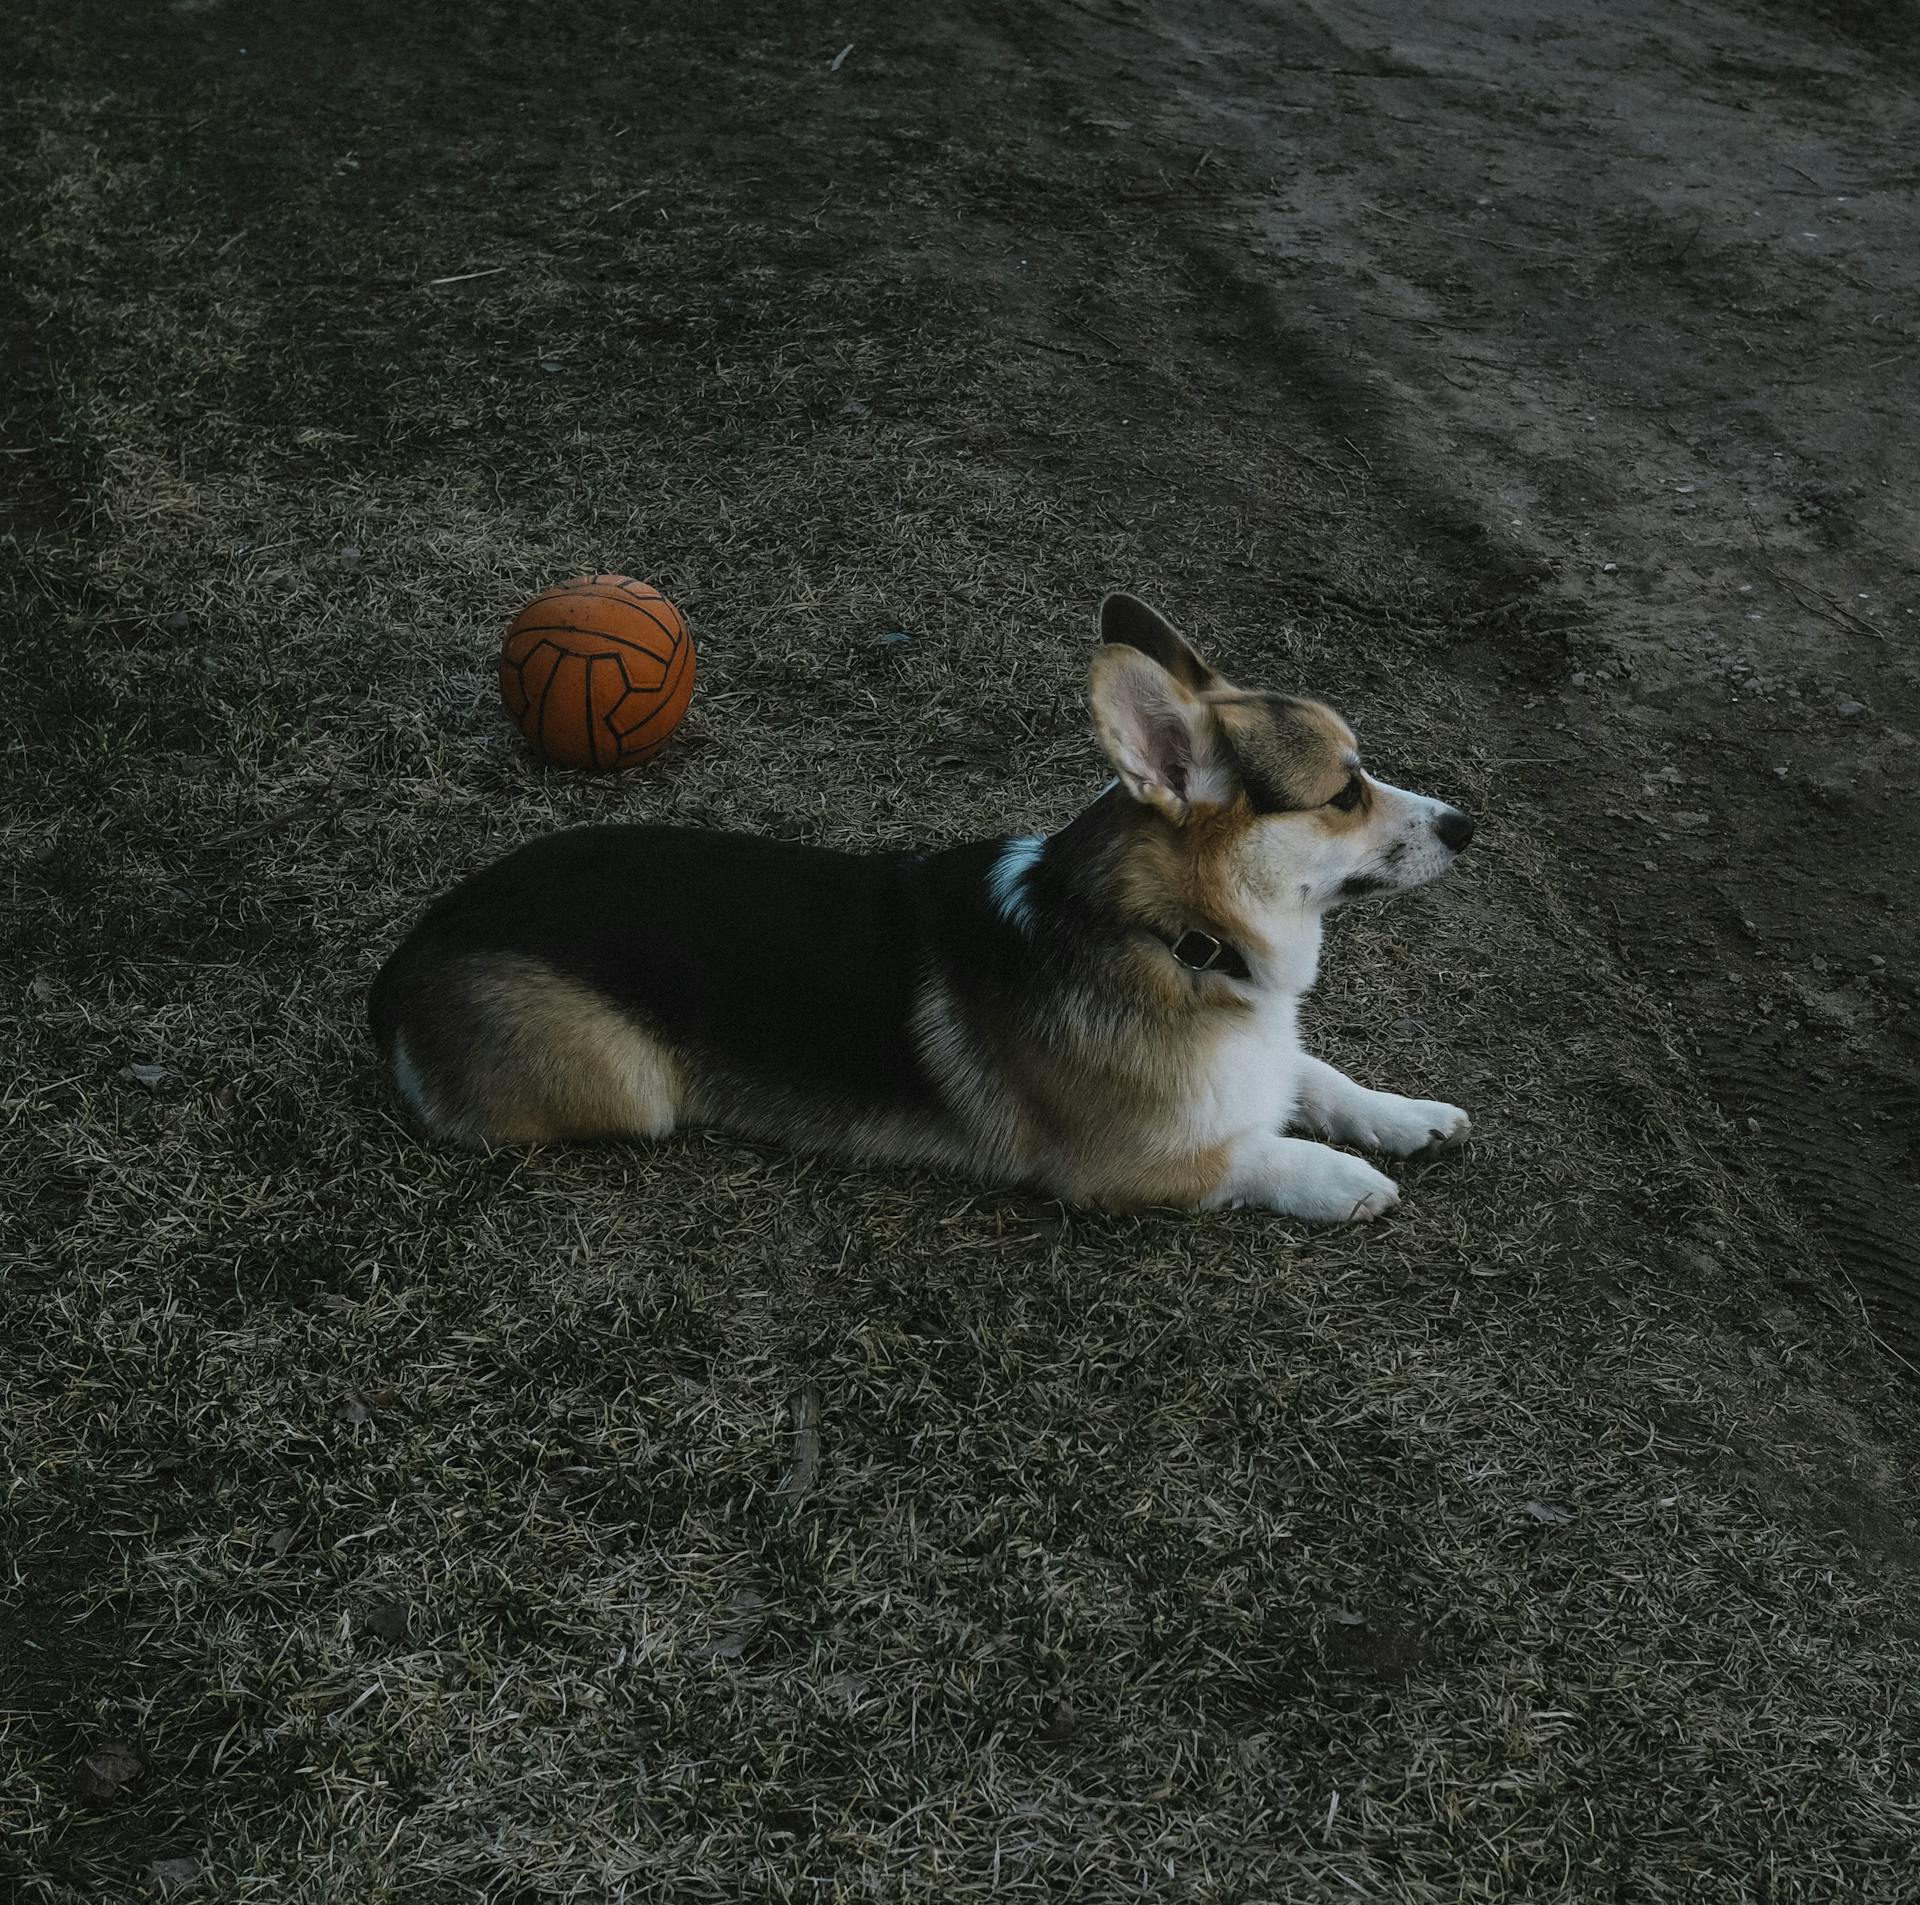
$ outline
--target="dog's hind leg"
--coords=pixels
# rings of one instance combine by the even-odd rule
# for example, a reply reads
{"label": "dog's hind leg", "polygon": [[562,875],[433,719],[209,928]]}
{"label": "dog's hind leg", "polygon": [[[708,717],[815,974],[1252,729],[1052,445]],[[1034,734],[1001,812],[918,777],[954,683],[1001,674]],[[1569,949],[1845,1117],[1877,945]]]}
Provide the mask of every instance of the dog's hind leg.
{"label": "dog's hind leg", "polygon": [[389,1056],[400,1097],[426,1133],[443,1141],[482,1149],[588,1138],[664,1136],[676,1127],[685,1097],[681,1063],[652,1033],[590,987],[525,958],[497,956],[472,959],[429,975],[395,1011]]}

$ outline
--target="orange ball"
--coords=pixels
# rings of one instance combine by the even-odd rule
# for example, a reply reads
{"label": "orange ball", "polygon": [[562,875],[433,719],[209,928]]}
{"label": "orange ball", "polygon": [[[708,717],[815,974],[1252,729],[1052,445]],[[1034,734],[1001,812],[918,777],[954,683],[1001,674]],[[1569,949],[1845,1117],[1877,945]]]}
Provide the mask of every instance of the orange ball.
{"label": "orange ball", "polygon": [[500,659],[500,687],[507,711],[530,743],[553,761],[574,768],[607,772],[651,759],[676,729],[689,706],[695,679],[695,654],[689,628],[677,608],[649,584],[624,576],[605,574],[574,579],[543,591],[518,612],[507,630]]}

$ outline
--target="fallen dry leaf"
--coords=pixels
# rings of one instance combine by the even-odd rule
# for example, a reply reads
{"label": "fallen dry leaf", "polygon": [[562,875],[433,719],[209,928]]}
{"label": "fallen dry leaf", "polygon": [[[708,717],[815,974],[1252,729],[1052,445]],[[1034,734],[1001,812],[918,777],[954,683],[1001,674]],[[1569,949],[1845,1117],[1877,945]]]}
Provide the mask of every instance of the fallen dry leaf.
{"label": "fallen dry leaf", "polygon": [[122,1741],[107,1741],[102,1743],[86,1756],[76,1774],[74,1783],[77,1796],[86,1803],[100,1803],[114,1799],[141,1777],[146,1769],[143,1761],[131,1747]]}
{"label": "fallen dry leaf", "polygon": [[385,1642],[396,1644],[406,1639],[409,1629],[408,1613],[404,1604],[396,1601],[383,1601],[370,1605],[363,1615],[360,1623],[364,1631]]}

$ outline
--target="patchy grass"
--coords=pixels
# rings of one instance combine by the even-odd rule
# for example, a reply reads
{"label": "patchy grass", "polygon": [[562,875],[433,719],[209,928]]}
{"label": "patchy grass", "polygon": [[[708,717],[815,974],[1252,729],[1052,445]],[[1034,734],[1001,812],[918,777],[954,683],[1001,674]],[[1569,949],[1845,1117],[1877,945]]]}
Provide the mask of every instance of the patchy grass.
{"label": "patchy grass", "polygon": [[[13,562],[5,942],[8,1574],[0,1841],[29,1897],[115,1900],[168,1880],[226,1899],[1897,1897],[1915,1839],[1916,1633],[1901,1411],[1851,1324],[1784,1301],[1804,1239],[1726,1162],[1683,1057],[1562,896],[1543,831],[1503,797],[1504,712],[1447,668],[1452,579],[1395,546],[1391,512],[1314,436],[1150,224],[1115,212],[1152,156],[1091,131],[982,31],[846,43],[832,15],[787,8],[622,27],[574,11],[298,21],[207,10],[169,13],[123,61],[88,57],[105,16],[41,17],[7,146],[21,326],[41,352]],[[1079,703],[1092,603],[1117,582],[1164,598],[1236,669],[1344,701],[1379,754],[1494,820],[1447,887],[1341,923],[1313,1023],[1336,1059],[1470,1105],[1482,1135],[1458,1160],[1412,1172],[1405,1214],[1360,1236],[1251,1217],[1092,1216],[931,1178],[877,1178],[711,1138],[478,1161],[421,1151],[395,1122],[360,1031],[364,983],[425,896],[507,843],[565,822],[630,813],[874,845],[1060,822],[1099,780]],[[530,761],[494,705],[493,644],[516,602],[558,574],[612,566],[659,582],[693,619],[703,682],[682,741],[640,776],[600,783]]]}

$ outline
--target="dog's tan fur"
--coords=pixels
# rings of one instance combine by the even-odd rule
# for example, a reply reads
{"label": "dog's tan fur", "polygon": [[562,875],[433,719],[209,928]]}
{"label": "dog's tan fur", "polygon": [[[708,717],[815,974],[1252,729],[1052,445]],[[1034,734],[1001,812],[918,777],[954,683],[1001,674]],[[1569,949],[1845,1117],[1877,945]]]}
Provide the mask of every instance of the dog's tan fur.
{"label": "dog's tan fur", "polygon": [[449,1066],[424,1095],[444,1097],[443,1121],[472,1130],[488,1145],[520,1145],[632,1135],[664,1136],[676,1126],[685,1098],[682,1064],[657,1036],[589,988],[531,959],[496,955],[469,957],[451,976],[451,992],[488,1035],[466,1045],[458,1075]]}

